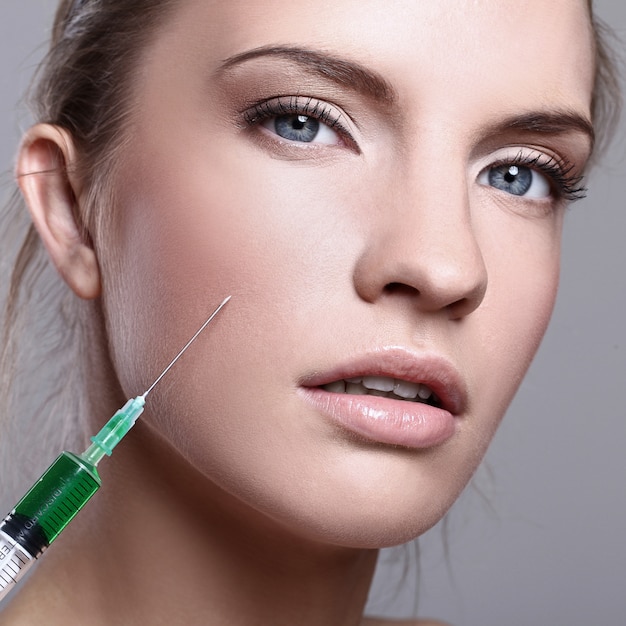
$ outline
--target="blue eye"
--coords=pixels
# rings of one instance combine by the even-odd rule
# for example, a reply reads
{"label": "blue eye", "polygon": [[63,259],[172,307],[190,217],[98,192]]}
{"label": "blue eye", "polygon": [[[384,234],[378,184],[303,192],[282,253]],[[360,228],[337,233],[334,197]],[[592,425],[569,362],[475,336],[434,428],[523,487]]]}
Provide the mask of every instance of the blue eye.
{"label": "blue eye", "polygon": [[509,194],[517,196],[537,199],[550,197],[551,193],[551,188],[549,180],[543,175],[529,167],[524,166],[520,164],[512,164],[510,163],[491,167],[482,172],[479,178],[481,184],[487,185]]}
{"label": "blue eye", "polygon": [[284,139],[295,142],[306,143],[336,144],[340,141],[338,135],[328,126],[316,118],[308,115],[300,114],[287,114],[267,118],[262,124],[263,127]]}

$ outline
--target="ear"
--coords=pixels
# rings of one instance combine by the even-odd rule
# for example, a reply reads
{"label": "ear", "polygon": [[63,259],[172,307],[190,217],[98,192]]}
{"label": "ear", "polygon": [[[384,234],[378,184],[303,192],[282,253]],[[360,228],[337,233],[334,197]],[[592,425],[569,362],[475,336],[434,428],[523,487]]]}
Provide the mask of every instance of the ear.
{"label": "ear", "polygon": [[63,279],[80,298],[89,299],[99,297],[101,290],[100,274],[95,252],[78,220],[78,200],[81,196],[78,182],[72,173],[76,160],[76,152],[71,135],[64,129],[48,124],[38,124],[30,129],[24,136],[17,158],[16,172],[18,183],[35,226],[52,261]]}

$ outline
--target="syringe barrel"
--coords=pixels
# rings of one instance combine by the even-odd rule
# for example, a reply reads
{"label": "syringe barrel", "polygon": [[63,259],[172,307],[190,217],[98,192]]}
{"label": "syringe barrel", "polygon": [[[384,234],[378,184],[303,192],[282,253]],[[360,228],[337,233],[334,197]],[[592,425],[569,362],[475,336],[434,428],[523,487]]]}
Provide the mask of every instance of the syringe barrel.
{"label": "syringe barrel", "polygon": [[0,602],[14,587],[27,572],[35,562],[35,557],[32,555],[8,535],[0,530]]}
{"label": "syringe barrel", "polygon": [[[75,454],[64,451],[18,503],[11,515],[19,518],[25,529],[39,527],[50,545],[98,489],[101,483],[97,470]],[[20,535],[13,537],[21,544]]]}
{"label": "syringe barrel", "polygon": [[0,600],[33,564],[35,560],[57,537],[99,488],[101,483],[96,468],[87,463],[81,457],[69,452],[63,452],[20,501],[13,510],[0,524],[0,587]]}

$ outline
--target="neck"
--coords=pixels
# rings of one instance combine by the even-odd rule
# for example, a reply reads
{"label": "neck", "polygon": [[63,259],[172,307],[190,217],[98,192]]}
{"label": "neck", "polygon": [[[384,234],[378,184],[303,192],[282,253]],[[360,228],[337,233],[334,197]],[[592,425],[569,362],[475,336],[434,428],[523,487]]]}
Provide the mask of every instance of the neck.
{"label": "neck", "polygon": [[[142,424],[118,447],[113,458],[102,463],[103,486],[94,499],[51,548],[32,580],[14,602],[14,610],[42,605],[48,624],[80,623],[87,626],[116,623],[244,624],[359,625],[376,563],[377,551],[352,549],[323,545],[300,537],[239,502],[209,482]],[[43,596],[55,604],[52,612],[48,603],[41,601]]]}

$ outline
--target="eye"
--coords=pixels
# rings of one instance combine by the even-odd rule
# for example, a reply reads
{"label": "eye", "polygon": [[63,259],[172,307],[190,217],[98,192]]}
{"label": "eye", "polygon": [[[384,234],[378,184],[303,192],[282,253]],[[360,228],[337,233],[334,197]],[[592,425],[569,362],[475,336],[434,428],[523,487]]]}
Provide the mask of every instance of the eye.
{"label": "eye", "polygon": [[544,175],[529,167],[514,163],[507,163],[487,168],[481,173],[478,180],[480,184],[493,187],[499,190],[512,195],[534,199],[549,198],[552,194],[550,180]]}
{"label": "eye", "polygon": [[308,146],[312,148],[318,146],[347,147],[358,153],[359,149],[351,131],[349,119],[343,111],[333,104],[313,97],[299,95],[297,96],[280,96],[259,102],[241,113],[249,129],[260,131],[276,140],[277,144],[300,147]]}
{"label": "eye", "polygon": [[260,125],[265,129],[288,141],[303,143],[316,143],[329,145],[333,145],[341,143],[339,135],[326,124],[313,116],[302,114],[287,114],[268,118]]}

